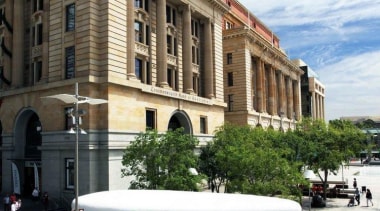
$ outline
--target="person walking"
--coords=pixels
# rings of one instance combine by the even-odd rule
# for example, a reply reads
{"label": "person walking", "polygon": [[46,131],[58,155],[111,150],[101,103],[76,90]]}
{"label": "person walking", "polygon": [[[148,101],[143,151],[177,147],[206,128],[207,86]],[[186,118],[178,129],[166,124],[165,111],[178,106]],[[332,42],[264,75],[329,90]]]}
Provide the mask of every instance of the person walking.
{"label": "person walking", "polygon": [[357,201],[357,205],[360,205],[360,193],[358,188],[356,188],[355,191],[355,200]]}
{"label": "person walking", "polygon": [[3,199],[4,207],[4,211],[9,211],[10,209],[11,202],[9,194],[7,193]]}
{"label": "person walking", "polygon": [[355,177],[353,183],[353,188],[357,188],[357,182]]}
{"label": "person walking", "polygon": [[370,190],[371,189],[367,189],[366,195],[367,203],[367,208],[369,206],[368,203],[370,201],[373,207],[372,196],[372,194]]}

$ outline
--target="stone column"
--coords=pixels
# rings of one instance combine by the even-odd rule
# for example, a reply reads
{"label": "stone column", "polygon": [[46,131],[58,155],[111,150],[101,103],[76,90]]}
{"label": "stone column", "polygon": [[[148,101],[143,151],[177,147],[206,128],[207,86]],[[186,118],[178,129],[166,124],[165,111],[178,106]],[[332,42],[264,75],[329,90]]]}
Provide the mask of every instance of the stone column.
{"label": "stone column", "polygon": [[287,112],[286,106],[287,104],[286,101],[286,90],[285,77],[281,72],[280,74],[280,81],[281,83],[279,88],[280,94],[280,112],[284,112],[283,113],[285,117]]}
{"label": "stone column", "polygon": [[273,66],[270,66],[269,69],[269,78],[267,79],[268,81],[268,107],[269,105],[268,112],[269,114],[274,115],[275,99],[274,93],[275,89],[274,75],[274,71]]}
{"label": "stone column", "polygon": [[42,46],[42,53],[43,51],[42,58],[42,70],[41,81],[46,82],[48,82],[48,77],[49,65],[48,61],[49,53],[49,21],[50,4],[50,0],[44,0],[43,5],[43,10],[44,10],[42,18],[43,29]]}
{"label": "stone column", "polygon": [[257,94],[256,92],[257,100],[257,106],[258,112],[262,113],[263,111],[263,76],[263,63],[260,58],[257,61],[258,65],[256,81],[257,85],[257,90],[256,88]]}
{"label": "stone column", "polygon": [[312,91],[312,119],[316,119],[317,118],[316,115],[316,110],[317,110],[316,106],[317,102],[316,104],[316,98],[315,93],[316,92]]}
{"label": "stone column", "polygon": [[128,0],[127,1],[127,41],[126,39],[127,45],[127,78],[130,79],[136,79],[135,70],[135,27],[134,29],[135,20],[134,13],[135,15],[134,8],[134,1]]}
{"label": "stone column", "polygon": [[293,109],[293,90],[292,81],[290,77],[290,76],[286,78],[287,82],[287,116],[289,119],[293,119],[294,118],[293,115],[294,110]]}
{"label": "stone column", "polygon": [[[4,77],[11,83],[11,87],[13,83],[12,74],[12,58],[4,53],[3,60],[3,65]],[[5,1],[5,13],[6,19],[11,25],[13,22],[14,4],[14,0],[9,0]],[[13,39],[13,34],[9,31],[7,27],[5,27],[4,30],[4,44],[6,48],[10,51],[12,51]]]}
{"label": "stone column", "polygon": [[166,37],[167,39],[166,26],[166,0],[156,0],[157,8],[157,29],[156,27],[157,33],[157,44],[156,48],[157,54],[157,72],[158,86],[163,87],[168,87],[167,76],[167,42]]}
{"label": "stone column", "polygon": [[325,119],[325,102],[324,104],[325,100],[325,97],[322,97],[322,119]]}
{"label": "stone column", "polygon": [[299,85],[298,81],[293,81],[293,85],[294,99],[294,104],[293,102],[295,115],[296,120],[299,120],[300,118],[300,92]]}
{"label": "stone column", "polygon": [[191,24],[191,10],[190,5],[187,5],[182,7],[183,11],[183,33],[182,40],[183,46],[182,50],[183,60],[183,74],[184,92],[189,94],[194,93],[193,83],[192,80],[193,76],[192,69],[192,45]]}
{"label": "stone column", "polygon": [[24,24],[24,2],[26,1],[14,1],[14,13],[18,15],[14,15],[13,25],[13,45],[12,50],[13,48],[12,70],[12,85],[18,87],[22,86],[23,84],[24,61],[24,33],[25,29]]}
{"label": "stone column", "polygon": [[213,61],[212,40],[212,32],[211,21],[208,17],[204,22],[204,41],[205,41],[204,45],[205,53],[204,51],[205,75],[205,93],[206,97],[210,98],[214,98],[214,78]]}

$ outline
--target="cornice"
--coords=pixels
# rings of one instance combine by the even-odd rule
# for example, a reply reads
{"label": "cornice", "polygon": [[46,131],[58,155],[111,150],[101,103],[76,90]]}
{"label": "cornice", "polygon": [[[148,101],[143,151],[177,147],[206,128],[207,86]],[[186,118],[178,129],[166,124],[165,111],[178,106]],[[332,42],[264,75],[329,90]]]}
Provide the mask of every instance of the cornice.
{"label": "cornice", "polygon": [[220,10],[221,10],[222,13],[227,13],[230,9],[228,5],[221,0],[208,0],[211,4],[211,5]]}

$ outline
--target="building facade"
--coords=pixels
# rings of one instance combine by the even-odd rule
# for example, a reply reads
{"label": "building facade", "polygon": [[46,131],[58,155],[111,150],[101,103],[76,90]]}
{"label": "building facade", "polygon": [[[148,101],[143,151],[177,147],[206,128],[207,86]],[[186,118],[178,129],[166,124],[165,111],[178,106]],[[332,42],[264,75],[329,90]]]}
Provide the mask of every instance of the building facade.
{"label": "building facade", "polygon": [[[80,127],[88,133],[79,137],[79,195],[103,190],[126,189],[129,185],[129,180],[121,177],[121,161],[124,149],[137,134],[148,129],[156,129],[160,132],[183,127],[186,133],[195,135],[203,144],[212,138],[214,130],[224,123],[225,104],[223,81],[223,15],[230,9],[223,0],[130,0],[126,1],[28,0],[0,0],[1,17],[0,28],[1,43],[0,58],[0,122],[2,160],[1,177],[3,192],[13,192],[15,179],[13,165],[18,168],[20,194],[29,196],[34,186],[39,186],[41,191],[48,191],[51,197],[70,202],[74,196],[74,158],[75,136],[69,133],[72,122],[66,112],[74,106],[42,97],[60,94],[75,94],[75,84],[79,83],[79,95],[108,100],[106,104],[96,105],[80,104],[80,108],[86,110]],[[35,180],[35,168],[39,179]]]}
{"label": "building facade", "polygon": [[321,81],[319,80],[319,76],[303,61],[300,59],[294,60],[294,62],[303,70],[305,74],[301,78],[301,86],[302,116],[307,117],[311,117],[312,119],[316,119],[325,120],[325,87]]}
{"label": "building facade", "polygon": [[280,47],[279,38],[267,27],[241,4],[237,1],[233,0],[224,0],[230,8],[229,12],[224,16],[223,32],[224,80],[225,87],[224,92],[225,101],[227,105],[225,112],[225,120],[233,123],[245,125],[260,126],[264,128],[270,127],[283,130],[293,129],[296,122],[301,118],[300,77],[303,72],[299,67],[291,61]]}

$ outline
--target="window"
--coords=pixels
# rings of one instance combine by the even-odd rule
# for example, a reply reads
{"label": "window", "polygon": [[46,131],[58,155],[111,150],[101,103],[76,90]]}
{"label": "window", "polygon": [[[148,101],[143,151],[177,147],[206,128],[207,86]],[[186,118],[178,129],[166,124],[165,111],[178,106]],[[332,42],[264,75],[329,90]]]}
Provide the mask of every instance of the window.
{"label": "window", "polygon": [[135,0],[134,3],[135,8],[140,8],[145,10],[146,11],[150,10],[149,9],[149,0]]}
{"label": "window", "polygon": [[65,187],[67,189],[74,189],[74,170],[75,172],[74,165],[74,159],[70,158],[66,158],[65,161],[65,178],[66,182]]}
{"label": "window", "polygon": [[149,130],[156,129],[156,110],[152,109],[146,109],[146,130]]}
{"label": "window", "polygon": [[174,68],[172,69],[173,68],[168,68],[167,71],[167,81],[169,86],[173,88],[172,89],[177,91],[179,90],[178,83],[178,70],[177,72]]}
{"label": "window", "polygon": [[147,84],[151,84],[151,79],[150,64],[149,62],[139,58],[135,58],[135,72],[136,78],[140,80],[143,83]]}
{"label": "window", "polygon": [[233,94],[229,94],[228,97],[228,111],[231,111],[229,112],[233,111]]}
{"label": "window", "polygon": [[195,73],[193,73],[193,89],[195,93],[199,94],[199,74]]}
{"label": "window", "polygon": [[227,53],[227,64],[232,64],[232,53]]}
{"label": "window", "polygon": [[191,22],[191,32],[192,36],[197,37],[198,39],[199,35],[199,25],[200,27],[199,21],[195,20],[192,19]]}
{"label": "window", "polygon": [[42,61],[36,61],[34,62],[33,62],[32,66],[33,78],[33,82],[36,83],[41,80],[42,74]]}
{"label": "window", "polygon": [[66,6],[66,31],[73,31],[75,28],[75,4],[70,4]]}
{"label": "window", "polygon": [[201,116],[200,119],[200,133],[205,134],[207,133],[207,117]]}
{"label": "window", "polygon": [[167,5],[166,8],[166,17],[167,23],[171,23],[172,25],[176,26],[176,10],[170,6]]}
{"label": "window", "polygon": [[33,12],[34,12],[38,11],[43,10],[43,0],[33,0]]}
{"label": "window", "polygon": [[43,28],[43,27],[42,23],[39,23],[35,24],[32,28],[32,44],[33,46],[37,46],[42,44]]}
{"label": "window", "polygon": [[228,86],[233,86],[233,72],[228,72],[228,78],[227,76],[228,82]]}
{"label": "window", "polygon": [[168,35],[167,36],[167,52],[168,54],[172,54],[172,36]]}
{"label": "window", "polygon": [[226,29],[230,29],[234,28],[234,24],[226,20],[225,21],[225,29],[228,30]]}
{"label": "window", "polygon": [[140,21],[135,21],[135,41],[142,43],[143,43],[144,39],[143,41],[143,23],[139,22]]}
{"label": "window", "polygon": [[69,47],[68,46],[65,50],[65,77],[66,79],[70,79],[75,77],[75,47],[73,46]]}
{"label": "window", "polygon": [[142,60],[137,58],[135,60],[135,74],[137,79],[141,80],[142,78],[143,67]]}

